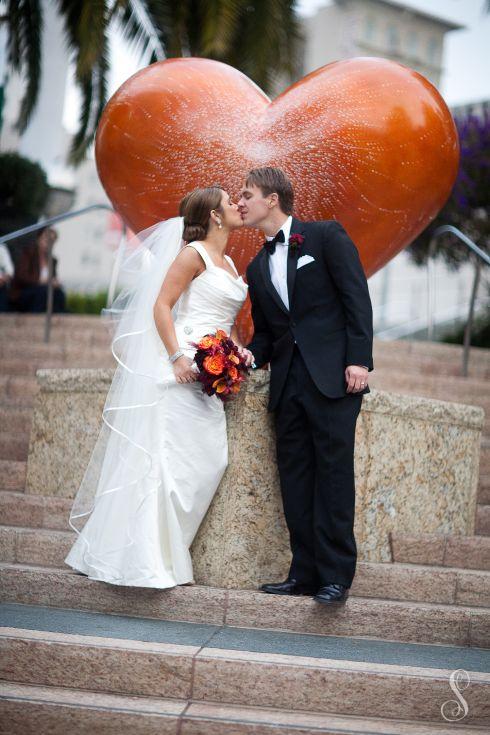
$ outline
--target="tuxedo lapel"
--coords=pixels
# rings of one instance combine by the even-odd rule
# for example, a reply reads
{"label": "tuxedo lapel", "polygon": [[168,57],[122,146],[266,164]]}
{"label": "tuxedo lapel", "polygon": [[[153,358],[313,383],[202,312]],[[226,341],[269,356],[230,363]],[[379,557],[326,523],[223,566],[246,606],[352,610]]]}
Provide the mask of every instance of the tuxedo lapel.
{"label": "tuxedo lapel", "polygon": [[262,249],[260,260],[260,268],[266,289],[279,307],[282,310],[289,316],[289,312],[272,282],[271,278],[267,252],[265,248]]}
{"label": "tuxedo lapel", "polygon": [[[292,310],[292,306],[294,289],[297,269],[298,253],[297,251],[293,253],[288,252],[287,267],[287,278],[288,296],[290,311]],[[292,218],[290,236],[294,234],[300,234],[304,236],[304,223],[294,217]]]}

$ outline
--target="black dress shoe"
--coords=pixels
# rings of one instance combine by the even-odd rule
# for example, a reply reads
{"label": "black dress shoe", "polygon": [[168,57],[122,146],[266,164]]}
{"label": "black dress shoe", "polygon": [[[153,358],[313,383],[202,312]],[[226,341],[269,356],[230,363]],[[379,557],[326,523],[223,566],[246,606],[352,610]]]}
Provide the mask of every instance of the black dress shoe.
{"label": "black dress shoe", "polygon": [[286,581],[278,583],[269,583],[261,585],[260,590],[267,593],[286,595],[314,595],[318,589],[318,585],[315,585],[300,583],[294,578],[288,578]]}
{"label": "black dress shoe", "polygon": [[313,599],[318,602],[325,604],[332,604],[345,603],[349,593],[349,588],[341,584],[334,583],[330,583],[320,587]]}

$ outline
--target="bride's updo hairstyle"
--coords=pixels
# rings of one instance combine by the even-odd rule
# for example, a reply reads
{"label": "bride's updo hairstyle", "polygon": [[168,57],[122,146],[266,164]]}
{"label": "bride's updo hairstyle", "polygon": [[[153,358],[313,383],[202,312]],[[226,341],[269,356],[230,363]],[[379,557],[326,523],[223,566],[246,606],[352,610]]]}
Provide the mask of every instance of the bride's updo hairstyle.
{"label": "bride's updo hairstyle", "polygon": [[179,216],[184,217],[184,223],[183,240],[188,243],[193,241],[205,239],[208,233],[211,218],[210,211],[215,210],[222,213],[221,202],[223,190],[217,186],[196,189],[185,196],[180,203],[179,212]]}

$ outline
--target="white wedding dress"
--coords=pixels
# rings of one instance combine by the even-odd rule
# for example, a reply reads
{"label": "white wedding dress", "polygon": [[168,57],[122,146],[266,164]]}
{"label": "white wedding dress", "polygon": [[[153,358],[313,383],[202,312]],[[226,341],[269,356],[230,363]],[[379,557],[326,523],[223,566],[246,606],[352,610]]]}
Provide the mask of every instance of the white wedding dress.
{"label": "white wedding dress", "polygon": [[[111,491],[98,497],[90,515],[65,560],[66,564],[93,579],[119,585],[164,588],[195,582],[189,548],[207,511],[228,463],[228,449],[224,405],[218,397],[205,395],[200,382],[177,384],[155,327],[154,337],[161,355],[162,380],[159,389],[163,396],[152,414],[152,426],[146,427],[151,441],[151,471],[139,472],[139,478],[128,483],[120,493]],[[220,328],[229,335],[236,317],[246,298],[248,286],[238,274],[231,258],[225,256],[238,277],[215,265],[202,242],[188,243],[201,254],[207,268],[194,279],[182,295],[177,318],[173,321],[180,347],[192,360],[196,349],[188,343]],[[122,463],[132,464],[128,472],[135,470],[139,455],[119,451]]]}

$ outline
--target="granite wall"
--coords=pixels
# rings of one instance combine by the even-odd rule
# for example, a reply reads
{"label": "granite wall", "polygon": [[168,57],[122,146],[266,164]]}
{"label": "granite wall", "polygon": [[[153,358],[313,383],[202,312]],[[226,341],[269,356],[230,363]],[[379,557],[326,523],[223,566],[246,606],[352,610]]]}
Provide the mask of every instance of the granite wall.
{"label": "granite wall", "polygon": [[[473,534],[474,526],[481,430],[485,413],[478,407],[373,390],[364,397],[356,428],[355,472],[356,480],[356,509],[355,530],[359,561],[390,561],[389,532]],[[254,588],[261,582],[285,578],[290,564],[289,537],[283,514],[275,457],[273,418],[267,411],[269,372],[261,370],[252,373],[246,386],[235,400],[226,406],[230,463],[191,548],[196,583],[229,588]],[[27,492],[72,498],[76,493],[100,427],[102,407],[114,372],[110,369],[44,369],[37,372],[40,390],[35,403],[27,470]]]}

